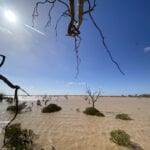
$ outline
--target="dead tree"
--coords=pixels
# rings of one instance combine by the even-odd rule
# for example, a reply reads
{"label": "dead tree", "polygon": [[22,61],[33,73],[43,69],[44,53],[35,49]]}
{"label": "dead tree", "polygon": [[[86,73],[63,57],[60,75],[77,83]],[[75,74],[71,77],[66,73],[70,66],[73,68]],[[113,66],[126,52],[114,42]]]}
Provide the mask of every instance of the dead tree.
{"label": "dead tree", "polygon": [[90,105],[92,102],[92,107],[95,108],[95,104],[98,99],[101,95],[101,90],[100,90],[93,92],[92,92],[90,88],[87,87],[87,92],[86,90],[87,96],[86,95],[84,99],[89,102]]}
{"label": "dead tree", "polygon": [[46,27],[50,25],[52,17],[51,16],[52,12],[54,7],[58,7],[56,6],[59,5],[63,6],[65,9],[59,16],[55,26],[56,35],[57,37],[57,28],[59,23],[63,17],[67,17],[69,18],[69,22],[67,24],[67,36],[72,37],[74,40],[75,45],[74,48],[76,56],[77,68],[76,67],[77,71],[76,77],[78,76],[79,72],[79,66],[81,61],[79,55],[79,48],[81,40],[81,35],[80,28],[83,22],[83,19],[85,15],[88,15],[93,25],[96,29],[97,30],[100,37],[102,43],[108,55],[112,62],[113,63],[114,63],[120,72],[121,73],[124,75],[124,73],[121,68],[117,61],[113,58],[112,54],[105,41],[105,38],[103,33],[101,29],[97,24],[95,20],[92,15],[92,13],[96,7],[96,0],[54,0],[43,0],[45,1],[40,1],[36,2],[33,12],[32,17],[33,27],[34,25],[35,17],[39,17],[39,13],[38,9],[40,5],[49,4],[48,16],[49,18],[46,24]]}
{"label": "dead tree", "polygon": [[[19,110],[19,106],[18,91],[20,90],[27,94],[28,96],[29,94],[19,86],[14,84],[10,81],[4,76],[0,74],[0,80],[2,80],[6,85],[12,89],[14,89],[14,100],[16,108],[16,111],[13,117],[8,123],[5,127],[5,132],[4,136],[3,145],[0,149],[1,149],[7,144],[6,141],[6,131],[13,121],[14,121],[18,114]],[[6,58],[4,55],[0,55],[1,60],[2,59],[0,63],[0,67],[2,67],[5,61],[5,57]]]}
{"label": "dead tree", "polygon": [[46,104],[52,100],[52,97],[49,95],[44,95],[43,98],[42,98],[45,104],[46,105],[48,105]]}
{"label": "dead tree", "polygon": [[64,95],[64,97],[67,101],[69,99],[68,95]]}

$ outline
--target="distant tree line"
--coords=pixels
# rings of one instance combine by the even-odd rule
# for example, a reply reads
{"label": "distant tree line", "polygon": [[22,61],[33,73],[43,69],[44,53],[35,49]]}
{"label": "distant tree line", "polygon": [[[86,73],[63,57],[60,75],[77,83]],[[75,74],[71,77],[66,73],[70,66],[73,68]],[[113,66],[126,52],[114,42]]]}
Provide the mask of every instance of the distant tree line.
{"label": "distant tree line", "polygon": [[150,94],[142,94],[140,95],[138,96],[140,97],[150,97]]}
{"label": "distant tree line", "polygon": [[[141,95],[136,94],[134,95],[128,95],[127,97],[145,97],[149,98],[150,96],[150,94],[139,94]],[[125,95],[121,95],[121,97],[126,97]]]}

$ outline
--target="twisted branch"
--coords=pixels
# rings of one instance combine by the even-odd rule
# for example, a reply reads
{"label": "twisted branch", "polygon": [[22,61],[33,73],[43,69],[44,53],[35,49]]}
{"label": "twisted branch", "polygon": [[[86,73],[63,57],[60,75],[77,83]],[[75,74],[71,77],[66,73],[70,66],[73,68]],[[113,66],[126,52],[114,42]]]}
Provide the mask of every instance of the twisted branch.
{"label": "twisted branch", "polygon": [[56,22],[55,29],[55,33],[57,38],[57,31],[58,25],[62,18],[68,16],[68,10],[65,10],[59,17]]}
{"label": "twisted branch", "polygon": [[[15,90],[14,96],[14,100],[16,108],[15,114],[14,114],[13,118],[9,121],[5,127],[5,131],[4,135],[3,146],[2,145],[1,149],[7,144],[6,141],[6,134],[7,130],[10,125],[16,118],[18,114],[18,106],[19,102],[18,95],[18,90],[20,90],[27,94],[28,95],[29,95],[26,91],[20,88],[20,86],[16,85],[15,85],[4,76],[0,74],[0,80],[2,80],[6,85],[10,87],[10,88]],[[4,55],[0,55],[2,58],[2,60],[0,64],[0,66],[1,68],[4,63],[5,61],[5,56]]]}
{"label": "twisted branch", "polygon": [[[105,38],[103,33],[99,26],[98,26],[91,13],[91,11],[87,12],[89,13],[89,16],[93,24],[97,30],[102,40],[102,43],[108,55],[111,60],[117,67],[121,74],[125,75],[125,74],[120,67],[120,65],[118,63],[113,57],[110,50],[109,49],[105,41]],[[91,5],[89,0],[87,0],[87,1],[89,5],[89,10],[91,7]]]}
{"label": "twisted branch", "polygon": [[49,27],[47,26],[51,25],[51,13],[55,5],[56,0],[54,0],[51,6],[50,7],[48,14],[49,20],[48,19],[47,23],[45,27]]}
{"label": "twisted branch", "polygon": [[79,53],[79,48],[81,41],[81,37],[79,36],[78,36],[74,37],[75,42],[74,40],[75,45],[75,49],[73,50],[75,50],[76,60],[77,65],[76,66],[76,74],[75,78],[77,78],[79,74],[79,68],[81,61]]}
{"label": "twisted branch", "polygon": [[39,6],[40,5],[48,3],[52,4],[52,5],[49,11],[49,16],[48,14],[49,17],[49,19],[47,23],[48,26],[51,21],[51,15],[50,15],[52,10],[54,6],[54,2],[55,4],[56,0],[51,0],[53,1],[47,0],[44,1],[38,1],[35,5],[32,16],[32,26],[34,26],[34,22],[35,18],[39,16],[38,8]]}
{"label": "twisted branch", "polygon": [[5,57],[6,58],[4,55],[0,55],[1,58],[2,56],[2,61],[0,63],[0,67],[2,67],[5,61]]}

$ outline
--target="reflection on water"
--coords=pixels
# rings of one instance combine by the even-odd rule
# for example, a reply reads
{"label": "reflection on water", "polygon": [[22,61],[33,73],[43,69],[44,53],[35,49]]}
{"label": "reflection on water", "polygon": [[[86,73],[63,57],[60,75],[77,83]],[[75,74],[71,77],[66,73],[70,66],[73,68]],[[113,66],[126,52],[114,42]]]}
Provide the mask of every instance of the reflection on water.
{"label": "reflection on water", "polygon": [[6,127],[4,126],[10,122],[8,121],[0,121],[0,135],[2,132],[3,127]]}
{"label": "reflection on water", "polygon": [[6,124],[10,121],[0,121],[0,124]]}

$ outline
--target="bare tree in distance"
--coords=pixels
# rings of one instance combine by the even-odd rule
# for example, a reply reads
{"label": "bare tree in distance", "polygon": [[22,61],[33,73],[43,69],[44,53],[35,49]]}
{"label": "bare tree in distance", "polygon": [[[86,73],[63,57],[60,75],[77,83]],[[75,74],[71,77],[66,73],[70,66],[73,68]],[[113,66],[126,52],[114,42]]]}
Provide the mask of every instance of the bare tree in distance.
{"label": "bare tree in distance", "polygon": [[84,20],[84,16],[87,15],[88,15],[93,25],[96,29],[100,37],[101,41],[101,42],[109,57],[112,62],[113,63],[114,63],[120,72],[120,73],[124,75],[124,73],[121,68],[117,61],[116,61],[112,55],[112,54],[106,43],[104,35],[101,28],[97,24],[93,16],[92,15],[92,11],[93,13],[96,7],[96,0],[53,0],[46,0],[42,1],[38,0],[35,5],[32,16],[33,27],[34,26],[35,18],[39,16],[39,12],[38,10],[40,5],[50,4],[49,5],[48,16],[49,18],[46,24],[46,28],[47,27],[51,24],[52,16],[51,17],[53,9],[59,5],[61,5],[64,9],[63,11],[57,19],[55,26],[56,37],[57,35],[57,31],[58,25],[62,19],[62,18],[67,17],[69,18],[69,22],[67,24],[67,36],[72,37],[74,40],[75,45],[74,48],[76,56],[76,64],[77,62],[76,68],[77,72],[76,75],[76,79],[79,73],[79,67],[81,60],[79,56],[79,48],[81,41],[81,33],[80,28]]}
{"label": "bare tree in distance", "polygon": [[67,101],[69,99],[68,95],[64,95],[64,97]]}
{"label": "bare tree in distance", "polygon": [[52,96],[50,95],[44,95],[43,98],[42,98],[45,104],[46,105],[48,105],[46,104],[52,100]]}
{"label": "bare tree in distance", "polygon": [[87,96],[84,97],[85,100],[89,102],[90,105],[92,102],[92,107],[95,108],[95,104],[100,96],[101,96],[101,92],[102,94],[101,90],[96,91],[92,92],[92,91],[89,87],[85,87],[88,89],[86,90]]}

